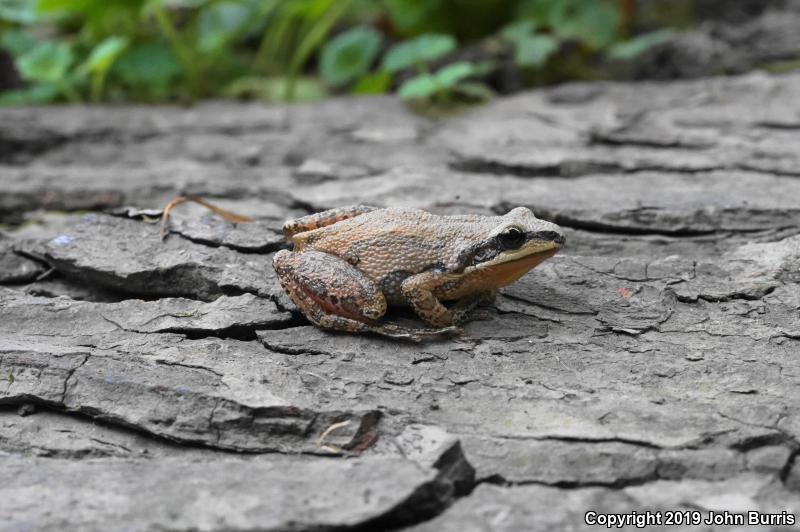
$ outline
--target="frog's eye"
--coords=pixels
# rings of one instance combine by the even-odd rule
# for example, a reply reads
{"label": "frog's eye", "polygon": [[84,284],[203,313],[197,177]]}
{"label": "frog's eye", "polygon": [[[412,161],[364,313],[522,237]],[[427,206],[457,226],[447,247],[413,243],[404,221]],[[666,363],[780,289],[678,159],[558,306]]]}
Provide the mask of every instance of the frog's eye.
{"label": "frog's eye", "polygon": [[502,247],[507,250],[515,250],[520,248],[524,243],[526,239],[525,233],[517,227],[510,227],[498,235],[498,239]]}

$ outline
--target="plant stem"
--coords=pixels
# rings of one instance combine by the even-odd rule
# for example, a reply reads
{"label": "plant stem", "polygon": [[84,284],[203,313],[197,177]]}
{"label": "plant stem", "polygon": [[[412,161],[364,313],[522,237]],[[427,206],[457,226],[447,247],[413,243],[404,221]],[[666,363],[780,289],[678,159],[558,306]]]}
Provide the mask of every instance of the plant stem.
{"label": "plant stem", "polygon": [[96,103],[101,100],[104,86],[105,76],[105,72],[96,72],[92,77],[90,84],[90,100]]}
{"label": "plant stem", "polygon": [[287,20],[291,18],[287,16],[280,18],[280,0],[263,0],[266,6],[259,12],[259,16],[264,17],[267,21],[264,28],[264,32],[255,55],[252,66],[252,71],[262,71],[266,68],[266,64],[268,56],[273,47],[274,38],[270,38],[276,33],[270,30],[276,25],[271,18],[276,17],[278,25],[285,25]]}
{"label": "plant stem", "polygon": [[296,80],[300,70],[307,61],[312,52],[318,47],[340,17],[344,15],[352,3],[352,0],[337,0],[331,5],[305,35],[298,47],[290,62],[288,79],[284,96],[286,100],[291,101],[294,99]]}
{"label": "plant stem", "polygon": [[160,5],[156,4],[154,8],[154,14],[158,25],[161,31],[170,43],[183,66],[187,77],[187,88],[191,98],[199,97],[199,74],[192,49],[184,44],[178,31],[168,11]]}
{"label": "plant stem", "polygon": [[67,99],[71,103],[77,103],[81,100],[80,96],[71,85],[67,80],[62,79],[58,84],[59,89],[63,92]]}

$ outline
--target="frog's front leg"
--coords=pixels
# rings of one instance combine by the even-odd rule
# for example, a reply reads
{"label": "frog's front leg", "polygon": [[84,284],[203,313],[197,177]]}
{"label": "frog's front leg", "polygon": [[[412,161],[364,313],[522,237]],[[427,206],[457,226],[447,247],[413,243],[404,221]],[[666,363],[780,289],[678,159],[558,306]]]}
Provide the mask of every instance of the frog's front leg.
{"label": "frog's front leg", "polygon": [[392,337],[419,340],[422,336],[444,333],[451,329],[426,331],[409,329],[389,324],[376,323],[386,313],[387,303],[383,294],[372,281],[346,261],[336,256],[317,251],[290,252],[282,249],[274,257],[273,264],[281,284],[291,299],[311,322],[322,328],[353,332],[372,332]]}
{"label": "frog's front leg", "polygon": [[492,303],[495,301],[497,293],[493,290],[486,290],[459,300],[452,306],[450,311],[455,324],[463,324],[467,322],[476,320],[483,321],[491,319],[490,315],[476,310],[478,306]]}
{"label": "frog's front leg", "polygon": [[433,289],[441,283],[441,278],[443,274],[439,272],[428,271],[411,276],[404,280],[401,286],[401,291],[417,315],[432,325],[439,327],[456,325],[456,317],[433,295]]}
{"label": "frog's front leg", "polygon": [[458,325],[466,321],[467,316],[477,305],[494,299],[494,292],[489,291],[481,292],[458,301],[451,311],[433,293],[434,289],[442,284],[443,272],[427,271],[407,278],[401,285],[402,293],[417,314],[431,325],[439,327]]}

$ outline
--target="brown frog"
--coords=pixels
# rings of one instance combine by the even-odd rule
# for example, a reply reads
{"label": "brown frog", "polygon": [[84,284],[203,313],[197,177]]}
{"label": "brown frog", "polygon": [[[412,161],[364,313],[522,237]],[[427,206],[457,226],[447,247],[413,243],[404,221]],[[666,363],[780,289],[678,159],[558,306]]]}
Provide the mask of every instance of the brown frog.
{"label": "brown frog", "polygon": [[[416,209],[355,206],[326,211],[289,221],[283,227],[284,232],[294,245],[293,251],[281,250],[274,256],[273,265],[284,290],[310,321],[323,328],[353,332],[364,331],[417,340],[422,336],[453,331],[476,304],[493,298],[497,289],[513,282],[558,251],[566,239],[557,225],[536,218],[528,208],[518,207],[503,216],[460,215],[440,216]],[[378,321],[385,315],[388,306],[410,306],[422,319],[438,329],[409,329]],[[449,310],[441,301],[458,301]]]}
{"label": "brown frog", "polygon": [[[274,255],[273,265],[282,286],[291,299],[311,322],[323,328],[355,332],[370,331],[388,336],[418,340],[423,336],[455,331],[471,309],[479,303],[493,299],[497,289],[512,283],[559,250],[566,239],[557,225],[538,219],[526,207],[517,207],[503,216],[459,215],[439,216],[418,209],[354,206],[329,210],[286,222],[282,230],[294,246],[293,251],[281,250]],[[380,321],[389,306],[409,306],[423,319],[437,329],[409,329]],[[198,197],[177,197],[163,210],[161,234],[165,236],[169,212],[176,205],[188,201],[202,204],[229,221],[242,222],[250,220],[219,208]],[[456,301],[452,308],[447,308],[441,301]]]}

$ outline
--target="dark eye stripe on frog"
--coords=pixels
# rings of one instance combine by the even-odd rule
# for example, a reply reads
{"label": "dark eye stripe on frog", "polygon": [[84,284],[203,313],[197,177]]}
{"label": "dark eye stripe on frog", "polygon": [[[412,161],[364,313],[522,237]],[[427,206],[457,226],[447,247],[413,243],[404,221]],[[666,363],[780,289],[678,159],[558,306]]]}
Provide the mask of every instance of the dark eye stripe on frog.
{"label": "dark eye stripe on frog", "polygon": [[564,235],[554,231],[541,231],[539,232],[535,232],[530,234],[530,240],[535,240],[533,239],[549,242],[554,242],[559,245],[565,243],[565,239]]}
{"label": "dark eye stripe on frog", "polygon": [[535,240],[563,244],[565,240],[564,236],[554,231],[522,232],[520,230],[520,235],[510,238],[504,237],[505,233],[502,233],[479,246],[472,259],[472,264],[477,264],[490,261],[502,253],[511,250],[518,249],[528,242]]}

